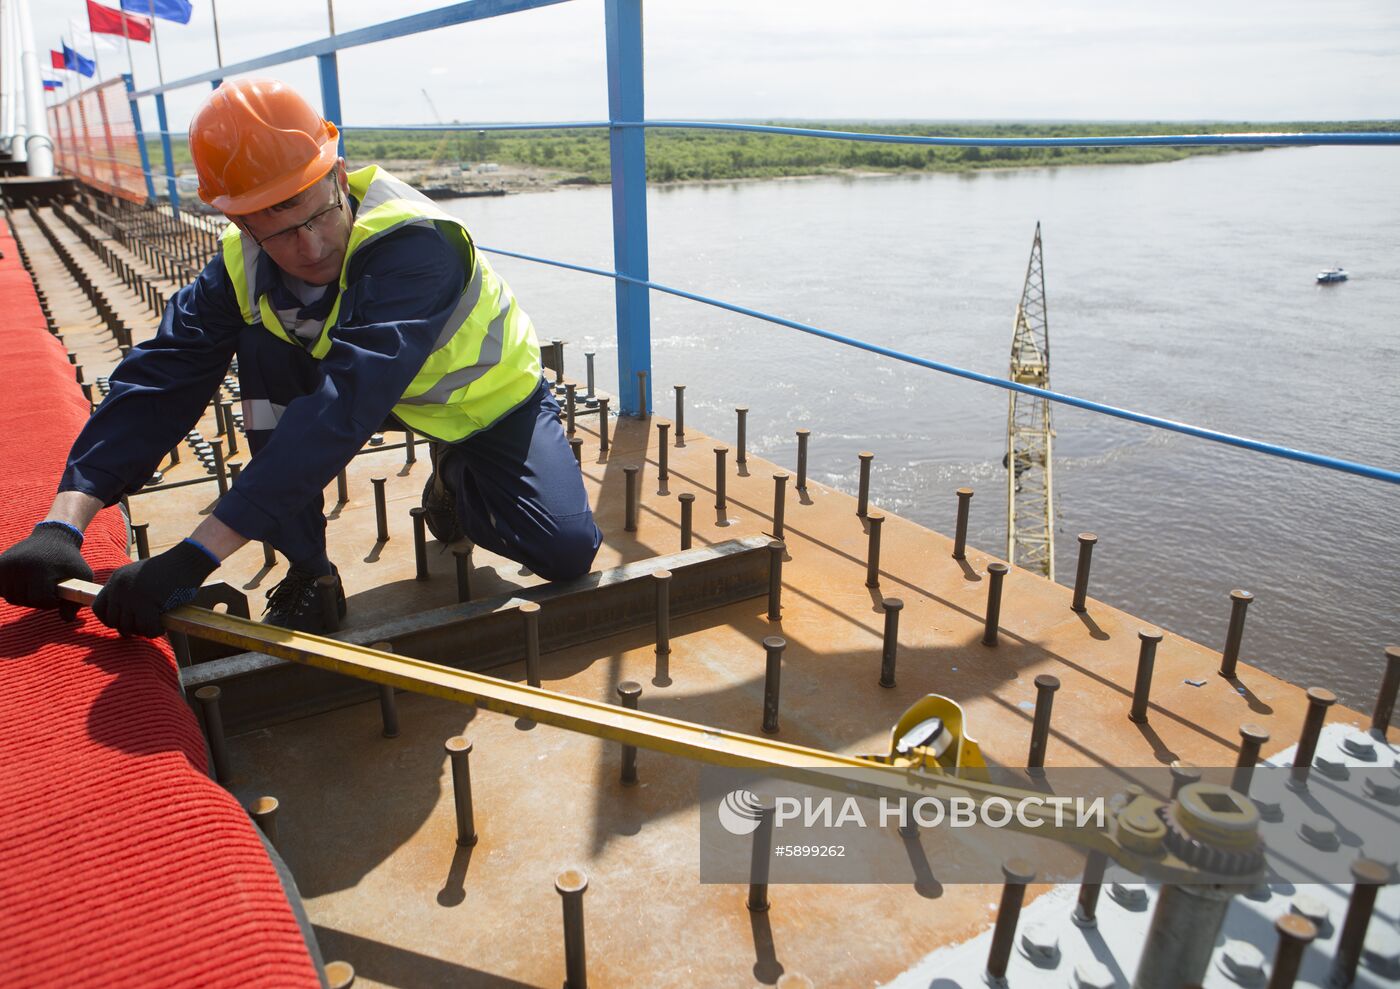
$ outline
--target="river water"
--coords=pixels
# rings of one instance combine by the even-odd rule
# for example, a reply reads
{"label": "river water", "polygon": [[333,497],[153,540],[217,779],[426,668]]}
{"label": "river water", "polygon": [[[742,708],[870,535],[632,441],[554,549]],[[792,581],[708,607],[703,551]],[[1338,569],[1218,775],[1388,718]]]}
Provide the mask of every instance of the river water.
{"label": "river water", "polygon": [[[1042,222],[1053,389],[1096,401],[1392,469],[1400,466],[1400,158],[1392,148],[1315,148],[1231,154],[1161,164],[750,182],[650,189],[650,265],[653,279],[1002,378],[1007,374],[1012,324],[1037,219]],[[1305,686],[1327,686],[1353,706],[1370,709],[1387,644],[1400,641],[1400,486],[1306,466],[1056,405],[1057,578],[1072,584],[1079,531],[1097,532],[1091,595],[1217,649],[1223,645],[1232,587],[1253,591],[1241,659]],[[812,429],[812,478],[854,493],[858,450],[874,450],[873,500],[885,509],[951,533],[958,486],[975,487],[970,541],[1001,556],[1005,551],[1005,391],[819,340],[789,329],[653,292],[653,351],[658,415],[670,415],[673,383],[687,384],[687,423],[732,442],[735,405],[748,404],[750,450],[792,468],[798,427]],[[606,188],[450,202],[482,244],[612,269],[610,194]],[[612,281],[498,256],[494,260],[545,338],[568,339],[572,373],[582,377],[582,351],[597,350],[600,387],[617,390]],[[1317,286],[1314,273],[1337,263],[1352,273],[1345,285]]]}

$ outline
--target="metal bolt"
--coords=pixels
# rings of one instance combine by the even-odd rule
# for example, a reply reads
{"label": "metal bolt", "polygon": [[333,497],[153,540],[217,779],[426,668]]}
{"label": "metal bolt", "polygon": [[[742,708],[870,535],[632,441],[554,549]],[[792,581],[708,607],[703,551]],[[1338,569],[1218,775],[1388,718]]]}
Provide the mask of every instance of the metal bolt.
{"label": "metal bolt", "polygon": [[229,415],[229,403],[216,399],[212,404],[216,427],[216,436],[224,436],[228,430],[228,426],[226,420]]}
{"label": "metal bolt", "polygon": [[746,422],[748,409],[745,405],[735,408],[737,419],[737,430],[736,445],[737,449],[735,461],[737,465],[747,464],[746,449]]}
{"label": "metal bolt", "polygon": [[241,462],[237,461],[230,461],[227,463],[229,484],[231,488],[236,484],[242,468]]}
{"label": "metal bolt", "polygon": [[1200,769],[1193,764],[1180,760],[1175,760],[1170,764],[1171,786],[1171,799],[1176,799],[1182,787],[1200,781],[1202,774]]}
{"label": "metal bolt", "polygon": [[1072,977],[1072,983],[1073,989],[1117,989],[1118,981],[1112,971],[1104,964],[1094,959],[1084,959],[1075,964]]}
{"label": "metal bolt", "polygon": [[415,579],[419,581],[425,581],[429,579],[428,563],[426,543],[426,509],[420,506],[416,506],[410,509],[410,514],[412,522],[416,570]]}
{"label": "metal bolt", "polygon": [[562,384],[564,380],[564,340],[555,339],[551,341],[555,360],[555,384]]}
{"label": "metal bolt", "polygon": [[864,517],[868,514],[870,481],[870,469],[874,454],[870,452],[859,452],[858,457],[860,462],[859,473],[858,500],[857,516]]}
{"label": "metal bolt", "polygon": [[264,567],[271,568],[276,565],[276,558],[274,550],[270,543],[263,541],[262,545],[264,556]]}
{"label": "metal bolt", "polygon": [[784,524],[786,484],[789,478],[787,473],[780,471],[772,475],[775,485],[772,535],[781,540],[784,536]]}
{"label": "metal bolt", "polygon": [[1082,879],[1076,907],[1072,917],[1073,922],[1078,926],[1087,928],[1096,926],[1096,908],[1102,885],[1107,859],[1104,853],[1094,850],[1086,855],[1084,874]]}
{"label": "metal bolt", "polygon": [[325,969],[325,975],[328,989],[352,989],[356,978],[355,970],[350,963],[343,961],[333,961],[326,964]]}
{"label": "metal bolt", "polygon": [[1307,692],[1308,705],[1291,772],[1290,785],[1301,788],[1307,785],[1309,773],[1328,708],[1336,702],[1336,696],[1332,692],[1322,688],[1310,688]]}
{"label": "metal bolt", "polygon": [[695,495],[691,493],[682,493],[678,497],[681,509],[680,540],[680,549],[684,551],[690,549],[692,545],[693,513],[693,506],[695,499]]}
{"label": "metal bolt", "polygon": [[346,469],[342,468],[338,473],[337,478],[337,503],[344,504],[348,503],[349,499],[348,478]]}
{"label": "metal bolt", "polygon": [[170,452],[170,466],[174,466],[180,463],[181,457],[180,448],[180,444],[177,443]]}
{"label": "metal bolt", "polygon": [[224,414],[226,425],[226,432],[227,452],[230,457],[239,453],[237,422],[229,403],[224,403]]}
{"label": "metal bolt", "polygon": [[784,541],[773,541],[768,544],[769,554],[769,574],[768,617],[770,621],[777,622],[781,620],[781,601],[782,565],[786,547]]}
{"label": "metal bolt", "polygon": [[1045,923],[1030,924],[1022,933],[1019,940],[1021,952],[1037,966],[1050,967],[1057,963],[1060,953],[1058,935],[1052,925]]}
{"label": "metal bolt", "polygon": [[718,446],[714,448],[715,460],[715,485],[716,501],[715,506],[717,510],[723,512],[727,508],[726,485],[726,470],[725,461],[728,448],[723,446]]}
{"label": "metal bolt", "polygon": [[1034,770],[1042,769],[1045,761],[1054,695],[1061,685],[1058,678],[1049,674],[1041,674],[1036,676],[1034,683],[1037,692],[1028,757],[1027,766]]}
{"label": "metal bolt", "polygon": [[1143,724],[1148,723],[1148,704],[1157,647],[1164,637],[1158,629],[1143,629],[1138,632],[1140,644],[1135,684],[1129,717],[1134,723]]}
{"label": "metal bolt", "polygon": [[762,729],[766,734],[776,734],[779,730],[778,717],[782,654],[786,646],[786,640],[780,636],[769,636],[762,639],[766,654],[765,684]]}
{"label": "metal bolt", "polygon": [[472,548],[470,544],[462,547],[454,547],[452,551],[454,556],[458,602],[463,603],[469,602],[472,598],[470,578],[470,572],[472,568]]}
{"label": "metal bolt", "polygon": [[594,364],[595,352],[585,352],[586,366],[586,399],[593,399],[595,396],[595,375]]}
{"label": "metal bolt", "polygon": [[212,449],[216,481],[220,496],[226,495],[228,491],[228,483],[224,459],[223,443],[214,443]]}
{"label": "metal bolt", "polygon": [[474,824],[469,758],[474,744],[464,736],[458,736],[447,739],[445,749],[450,759],[452,771],[457,828],[457,845],[471,846],[477,843],[478,837]]}
{"label": "metal bolt", "polygon": [[629,532],[637,531],[638,517],[638,467],[634,465],[628,465],[623,468],[625,479],[625,520],[624,529]]}
{"label": "metal bolt", "polygon": [[581,467],[582,463],[582,452],[583,440],[579,437],[575,436],[569,439],[569,443],[576,461]]}
{"label": "metal bolt", "polygon": [[387,518],[386,487],[387,477],[372,477],[371,481],[374,491],[378,541],[382,543],[390,540]]}
{"label": "metal bolt", "polygon": [[[638,781],[636,766],[637,748],[631,745],[623,745],[622,750],[621,775],[621,783],[626,786],[635,786]],[[619,683],[616,690],[624,708],[637,711],[642,688],[639,683],[630,680]]]}
{"label": "metal bolt", "polygon": [[[378,684],[381,713],[382,733],[383,738],[396,738],[399,734],[399,725],[396,698],[394,687],[386,684]],[[373,644],[371,648],[378,651],[393,654],[395,649],[390,641],[381,641]]]}
{"label": "metal bolt", "polygon": [[587,989],[586,957],[583,898],[588,886],[588,876],[580,869],[571,869],[558,874],[554,885],[562,900],[566,976],[563,989]]}
{"label": "metal bolt", "polygon": [[974,492],[973,488],[963,487],[956,491],[958,501],[954,548],[952,558],[960,561],[966,558],[966,542],[970,502]]}
{"label": "metal bolt", "polygon": [[231,778],[228,754],[219,703],[222,689],[214,685],[208,685],[195,690],[195,696],[201,707],[206,737],[209,747],[214,777],[220,784],[227,784]]}
{"label": "metal bolt", "polygon": [[279,802],[273,796],[263,796],[254,801],[249,810],[250,816],[273,849],[278,847],[277,815],[279,808]]}
{"label": "metal bolt", "polygon": [[566,395],[566,431],[568,436],[574,436],[576,431],[576,386],[573,382],[565,385]]}
{"label": "metal bolt", "polygon": [[772,841],[775,813],[775,808],[771,803],[759,809],[759,823],[753,834],[753,843],[751,851],[750,882],[747,904],[749,911],[757,913],[765,912],[769,909],[768,890],[772,851]]}
{"label": "metal bolt", "polygon": [[539,624],[540,604],[533,602],[522,602],[517,608],[523,619],[526,653],[525,663],[527,683],[533,687],[541,687],[540,670],[540,651]]}
{"label": "metal bolt", "polygon": [[797,466],[795,487],[799,491],[805,492],[807,487],[808,444],[810,436],[810,429],[800,429],[796,431],[797,441]]}
{"label": "metal bolt", "polygon": [[868,542],[867,563],[866,586],[872,588],[879,587],[881,530],[884,516],[880,514],[872,514],[867,516],[868,532]]}
{"label": "metal bolt", "polygon": [[668,432],[671,424],[665,422],[657,422],[658,438],[658,482],[666,482],[669,477],[669,453]]}
{"label": "metal bolt", "polygon": [[1254,596],[1247,591],[1237,589],[1230,592],[1232,608],[1220,670],[1220,675],[1228,679],[1236,679],[1236,666],[1244,629],[1246,611]]}
{"label": "metal bolt", "polygon": [[660,570],[653,573],[653,581],[655,588],[655,608],[656,654],[659,658],[670,655],[670,618],[669,591],[672,575],[669,570]]}
{"label": "metal bolt", "polygon": [[675,421],[676,428],[675,439],[677,447],[684,446],[684,394],[686,385],[674,385],[676,410]]}
{"label": "metal bolt", "polygon": [[606,453],[610,447],[609,436],[609,398],[599,398],[599,428],[600,452]]}
{"label": "metal bolt", "polygon": [[1261,727],[1253,724],[1244,724],[1238,729],[1241,739],[1239,750],[1231,783],[1231,788],[1243,796],[1248,796],[1253,776],[1253,768],[1257,764],[1262,746],[1270,739],[1269,733]]}
{"label": "metal bolt", "polygon": [[993,934],[986,971],[987,978],[998,986],[1004,981],[1011,950],[1015,939],[1015,933],[1027,887],[1035,879],[1035,871],[1029,863],[1021,859],[1012,858],[1003,863],[1002,868],[1005,880]]}
{"label": "metal bolt", "polygon": [[898,645],[898,632],[900,611],[903,607],[903,600],[893,597],[887,597],[882,600],[882,607],[884,614],[884,628],[882,644],[882,659],[879,686],[888,688],[896,686],[895,675]]}
{"label": "metal bolt", "polygon": [[638,410],[637,414],[640,419],[645,419],[649,417],[649,410],[647,380],[647,372],[643,370],[636,371],[637,378]]}
{"label": "metal bolt", "polygon": [[137,553],[137,560],[143,560],[149,558],[150,552],[148,531],[149,523],[145,522],[133,523],[133,528]]}
{"label": "metal bolt", "polygon": [[1292,989],[1300,971],[1302,958],[1307,947],[1317,936],[1318,929],[1309,919],[1298,914],[1288,913],[1277,918],[1275,928],[1279,936],[1267,989]]}
{"label": "metal bolt", "polygon": [[1370,728],[1384,737],[1389,728],[1393,713],[1400,684],[1400,646],[1392,645],[1385,648],[1386,667],[1373,711]]}
{"label": "metal bolt", "polygon": [[1093,549],[1097,541],[1097,536],[1089,531],[1078,535],[1079,553],[1071,610],[1080,613],[1086,612],[1086,599]]}
{"label": "metal bolt", "polygon": [[1258,948],[1247,942],[1234,939],[1227,939],[1221,951],[1218,967],[1232,980],[1242,985],[1253,985],[1263,980],[1265,956]]}
{"label": "metal bolt", "polygon": [[988,646],[997,646],[999,619],[1003,582],[1009,568],[1005,563],[993,562],[987,568],[989,583],[984,632],[982,643]]}
{"label": "metal bolt", "polygon": [[411,430],[405,430],[405,464],[413,464],[417,462],[416,445],[417,441],[416,434]]}
{"label": "metal bolt", "polygon": [[1298,834],[1303,840],[1314,847],[1325,850],[1332,850],[1338,847],[1339,842],[1336,825],[1330,818],[1315,814],[1308,814],[1301,819]]}
{"label": "metal bolt", "polygon": [[339,611],[338,592],[340,585],[339,578],[334,575],[325,575],[317,578],[315,582],[316,591],[321,611],[324,628],[327,633],[338,631],[340,619]]}

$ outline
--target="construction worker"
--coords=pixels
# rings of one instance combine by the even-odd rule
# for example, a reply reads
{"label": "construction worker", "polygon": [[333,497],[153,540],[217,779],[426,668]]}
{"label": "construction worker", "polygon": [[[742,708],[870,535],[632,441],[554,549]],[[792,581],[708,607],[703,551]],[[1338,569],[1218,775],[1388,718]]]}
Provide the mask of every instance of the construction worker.
{"label": "construction worker", "polygon": [[375,165],[349,173],[338,153],[338,131],[293,90],[273,80],[247,79],[221,84],[194,115],[188,135],[202,200],[228,216],[220,254],[167,305],[156,337],[137,346],[111,375],[111,391],[75,441],[52,508],[30,536],[0,555],[0,593],[12,603],[40,607],[59,606],[55,586],[65,579],[93,577],[80,552],[84,529],[99,510],[146,483],[162,459],[193,428],[237,356],[246,434],[254,457],[190,536],[163,553],[115,570],[92,606],[98,618],[124,634],[159,635],[161,613],[188,601],[225,558],[252,539],[268,542],[291,562],[286,577],[269,592],[266,622],[307,631],[323,630],[315,579],[338,574],[326,551],[322,491],[376,431],[403,427],[429,438],[433,472],[422,495],[429,529],[443,543],[468,539],[553,581],[587,573],[601,540],[550,389],[542,378],[539,348],[532,323],[459,220]]}

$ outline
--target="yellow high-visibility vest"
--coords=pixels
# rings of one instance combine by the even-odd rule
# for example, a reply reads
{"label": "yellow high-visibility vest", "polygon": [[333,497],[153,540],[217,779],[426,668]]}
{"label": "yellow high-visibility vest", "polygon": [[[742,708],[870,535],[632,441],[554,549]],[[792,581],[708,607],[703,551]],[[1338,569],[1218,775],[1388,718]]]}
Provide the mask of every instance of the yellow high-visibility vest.
{"label": "yellow high-visibility vest", "polygon": [[[321,360],[331,348],[351,261],[358,250],[406,224],[433,224],[458,251],[468,277],[457,306],[448,318],[432,352],[391,411],[410,428],[431,438],[455,443],[489,426],[527,399],[541,381],[540,351],[533,326],[504,281],[478,253],[465,226],[416,190],[374,165],[348,173],[348,185],[359,204],[340,275],[335,303],[307,349],[311,356]],[[255,281],[261,249],[231,222],[221,236],[222,254],[245,323],[261,324],[281,340],[303,346],[283,325],[295,320],[297,309],[277,311]]]}

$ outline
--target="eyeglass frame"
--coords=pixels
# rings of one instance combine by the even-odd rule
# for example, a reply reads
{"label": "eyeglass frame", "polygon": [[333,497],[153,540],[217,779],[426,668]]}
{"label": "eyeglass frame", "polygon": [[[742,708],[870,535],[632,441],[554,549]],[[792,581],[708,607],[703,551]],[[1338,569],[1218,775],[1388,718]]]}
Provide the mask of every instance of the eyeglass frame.
{"label": "eyeglass frame", "polygon": [[260,239],[253,237],[255,244],[262,249],[266,243],[284,235],[293,233],[299,229],[304,229],[309,233],[315,233],[314,224],[333,211],[338,212],[343,205],[343,199],[339,182],[335,182],[335,202],[314,213],[306,219],[297,224],[292,225]]}

